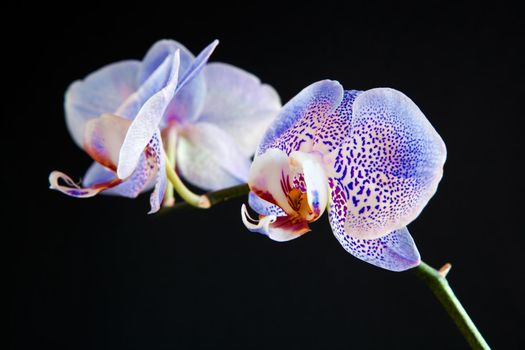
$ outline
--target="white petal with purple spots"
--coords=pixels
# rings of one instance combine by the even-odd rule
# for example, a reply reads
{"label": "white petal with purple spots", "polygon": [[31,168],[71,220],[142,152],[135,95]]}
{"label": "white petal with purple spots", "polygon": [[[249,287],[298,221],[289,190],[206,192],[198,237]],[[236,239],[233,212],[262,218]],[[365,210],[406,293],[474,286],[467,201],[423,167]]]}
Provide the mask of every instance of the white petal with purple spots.
{"label": "white petal with purple spots", "polygon": [[312,84],[304,89],[297,95],[284,105],[279,114],[267,130],[257,151],[257,156],[262,154],[267,150],[271,148],[279,149],[283,151],[288,155],[294,151],[300,151],[307,152],[312,150],[314,136],[321,127],[326,117],[334,111],[340,103],[343,97],[343,87],[336,81],[328,80],[324,80]]}
{"label": "white petal with purple spots", "polygon": [[[356,238],[372,239],[381,237],[406,225],[416,218],[434,193],[441,178],[446,152],[443,141],[417,106],[405,95],[395,90],[383,88],[369,90],[358,95],[354,102],[350,92],[346,94],[344,102],[330,118],[330,123],[345,123],[350,125],[343,130],[344,141],[336,148],[323,150],[328,169],[333,170],[329,177],[329,184],[332,190],[331,211],[343,221],[346,234]],[[336,143],[341,138],[337,132],[330,136]]]}

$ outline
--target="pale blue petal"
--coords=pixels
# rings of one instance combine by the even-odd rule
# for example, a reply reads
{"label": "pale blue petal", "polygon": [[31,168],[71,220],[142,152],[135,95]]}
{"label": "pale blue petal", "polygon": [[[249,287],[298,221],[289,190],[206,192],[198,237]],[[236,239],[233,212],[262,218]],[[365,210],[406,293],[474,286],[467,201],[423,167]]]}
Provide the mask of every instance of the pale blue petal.
{"label": "pale blue petal", "polygon": [[178,42],[173,40],[159,40],[149,49],[142,62],[140,69],[138,82],[141,85],[152,75],[171,53],[180,50],[180,74],[184,73],[191,65],[195,58],[193,54],[184,46]]}
{"label": "pale blue petal", "polygon": [[203,50],[199,54],[191,63],[188,67],[181,70],[175,97],[168,107],[165,114],[163,126],[173,121],[179,123],[183,123],[187,121],[194,122],[198,117],[202,110],[206,96],[206,84],[203,74],[200,74],[210,56],[218,44],[218,40],[215,40]]}
{"label": "pale blue petal", "polygon": [[283,216],[287,215],[280,207],[265,200],[261,198],[254,193],[250,191],[248,199],[249,206],[256,212],[261,215],[270,216],[268,215]]}
{"label": "pale blue petal", "polygon": [[114,63],[106,66],[90,74],[83,80],[76,81],[70,85],[65,95],[65,107],[66,121],[69,131],[77,145],[83,148],[84,127],[86,122],[91,119],[98,117],[104,113],[113,113],[138,87],[138,72],[140,68],[140,62],[131,60]]}
{"label": "pale blue petal", "polygon": [[277,148],[289,154],[294,151],[303,151],[308,152],[312,150],[314,136],[317,131],[322,125],[326,117],[334,111],[340,103],[343,97],[343,87],[336,81],[324,80],[312,84],[304,89],[284,106],[281,111],[265,133],[257,151],[257,156],[263,153],[270,148]]}
{"label": "pale blue petal", "polygon": [[[381,237],[392,231],[402,228],[416,218],[435,192],[441,178],[446,155],[445,145],[440,137],[420,110],[410,99],[400,92],[392,89],[381,88],[369,90],[360,94],[353,92],[346,92],[344,101],[338,109],[328,120],[318,137],[324,141],[313,149],[322,153],[330,169],[329,183],[331,190],[331,211],[344,225],[338,227],[352,237],[363,239],[373,239]],[[329,140],[332,144],[323,144]]]}
{"label": "pale blue petal", "polygon": [[86,172],[82,181],[82,185],[85,187],[90,187],[100,183],[103,183],[111,181],[116,178],[115,172],[103,166],[97,162],[93,162]]}
{"label": "pale blue petal", "polygon": [[117,174],[120,179],[125,179],[133,173],[141,155],[153,136],[158,131],[159,124],[165,111],[167,106],[174,96],[176,87],[180,61],[179,51],[177,51],[171,56],[171,68],[168,80],[166,84],[163,88],[144,103],[137,116],[133,121],[129,128],[120,151],[117,170]]}
{"label": "pale blue petal", "polygon": [[178,67],[173,66],[173,60],[174,52],[171,55],[167,56],[164,60],[140,87],[121,104],[115,112],[116,115],[132,120],[136,118],[138,113],[147,101],[165,87],[173,78],[173,74],[178,74]]}
{"label": "pale blue petal", "polygon": [[201,51],[195,59],[187,70],[183,72],[179,80],[177,87],[177,92],[181,89],[190,81],[201,72],[206,63],[220,41],[215,40]]}
{"label": "pale blue petal", "polygon": [[250,164],[250,158],[245,156],[233,139],[224,131],[212,124],[206,123],[197,123],[184,133],[180,137],[177,149],[177,163],[178,169],[184,179],[196,186],[208,190],[216,190],[236,185],[247,181]]}
{"label": "pale blue petal", "polygon": [[[155,178],[156,170],[151,169],[144,154],[139,162],[139,165],[132,175],[127,179],[114,187],[105,190],[100,194],[120,196],[130,198],[136,198],[141,193],[151,190],[155,182],[152,180]],[[96,162],[94,162],[87,171],[83,179],[82,183],[84,187],[92,187],[98,184],[110,182],[117,178],[116,173]]]}
{"label": "pale blue petal", "polygon": [[247,157],[253,155],[266,129],[278,113],[281,107],[279,95],[271,86],[264,84],[255,76],[239,68],[223,63],[209,63],[204,69],[207,90],[205,105],[198,120],[218,125],[232,136],[239,144]]}

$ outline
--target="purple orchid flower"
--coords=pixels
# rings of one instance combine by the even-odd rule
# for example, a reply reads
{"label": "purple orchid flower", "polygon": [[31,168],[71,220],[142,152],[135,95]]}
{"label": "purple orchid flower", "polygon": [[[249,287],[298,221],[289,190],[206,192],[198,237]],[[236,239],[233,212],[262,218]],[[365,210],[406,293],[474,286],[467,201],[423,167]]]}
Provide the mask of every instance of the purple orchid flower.
{"label": "purple orchid flower", "polygon": [[[223,63],[206,63],[219,41],[214,41],[196,57],[180,43],[170,40],[161,40],[152,46],[142,61],[131,60],[114,63],[97,70],[83,80],[74,82],[67,90],[65,98],[66,121],[72,137],[95,161],[86,173],[81,187],[63,173],[55,171],[50,174],[50,187],[71,196],[83,198],[102,193],[133,198],[155,187],[150,199],[151,213],[158,211],[163,199],[168,206],[173,203],[173,188],[192,204],[202,207],[210,206],[205,197],[192,194],[178,178],[178,173],[189,182],[206,190],[213,190],[245,182],[249,171],[250,160],[265,129],[281,108],[279,96],[272,87],[262,84],[258,78],[239,68]],[[167,172],[171,181],[167,183]]]}
{"label": "purple orchid flower", "polygon": [[251,168],[248,181],[250,187],[249,204],[259,215],[259,220],[250,219],[244,204],[242,208],[242,219],[248,229],[269,236],[272,240],[285,241],[296,238],[310,231],[309,223],[318,219],[327,207],[333,233],[343,247],[354,256],[371,264],[393,271],[402,271],[418,265],[420,261],[420,255],[406,226],[417,217],[435,192],[442,175],[446,154],[445,144],[421,111],[409,98],[400,92],[389,88],[378,88],[365,91],[346,90],[336,81],[325,80],[310,85],[285,105],[264,136]]}

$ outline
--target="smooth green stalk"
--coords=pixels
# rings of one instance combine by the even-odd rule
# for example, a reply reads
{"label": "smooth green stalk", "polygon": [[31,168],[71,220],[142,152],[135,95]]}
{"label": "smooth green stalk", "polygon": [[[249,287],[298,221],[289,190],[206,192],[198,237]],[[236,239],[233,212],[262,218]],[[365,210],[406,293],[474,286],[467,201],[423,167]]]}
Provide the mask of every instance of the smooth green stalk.
{"label": "smooth green stalk", "polygon": [[[439,271],[435,269],[423,262],[413,269],[412,269],[419,278],[424,281],[431,290],[452,319],[466,340],[473,349],[490,349],[483,337],[453,292],[446,278],[446,276],[450,269],[451,265],[449,264],[444,265]],[[249,194],[249,188],[247,184],[240,185],[213,192],[210,192],[205,195],[209,201],[209,206],[237,197],[243,196]],[[174,206],[173,209],[180,208],[187,206],[184,202]]]}
{"label": "smooth green stalk", "polygon": [[[175,127],[171,127],[168,129],[167,142],[167,147],[166,154],[169,161],[172,167],[174,167],[176,163],[176,158],[175,160],[176,155],[177,135],[177,131]],[[174,189],[172,182],[168,181],[166,185],[166,190],[163,202],[164,207],[171,207],[175,204]]]}
{"label": "smooth green stalk", "polygon": [[192,192],[187,188],[179,177],[175,172],[174,167],[168,159],[166,159],[166,171],[169,182],[172,184],[174,189],[181,197],[186,203],[192,206],[205,209],[209,208],[211,205],[210,201],[206,195],[198,195]]}
{"label": "smooth green stalk", "polygon": [[426,283],[446,311],[452,319],[459,330],[472,349],[491,349],[460,302],[455,295],[448,282],[446,276],[452,266],[448,263],[438,271],[422,261],[418,266],[413,269],[416,275]]}

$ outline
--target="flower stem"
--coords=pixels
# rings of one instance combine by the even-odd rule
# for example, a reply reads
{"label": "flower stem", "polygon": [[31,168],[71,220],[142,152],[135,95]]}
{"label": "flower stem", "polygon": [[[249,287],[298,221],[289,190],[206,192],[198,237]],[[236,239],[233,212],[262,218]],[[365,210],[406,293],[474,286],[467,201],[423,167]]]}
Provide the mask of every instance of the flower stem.
{"label": "flower stem", "polygon": [[[235,198],[247,195],[249,192],[249,188],[247,184],[243,184],[235,186],[216,191],[209,192],[204,195],[209,201],[210,206]],[[188,208],[188,203],[180,202],[171,207],[166,207],[161,209],[161,213],[166,213],[172,210],[176,210]]]}
{"label": "flower stem", "polygon": [[466,311],[455,295],[446,278],[446,275],[449,271],[451,266],[449,263],[445,265],[438,271],[422,261],[418,266],[413,269],[416,275],[426,283],[436,297],[452,319],[459,330],[472,349],[490,349],[490,348]]}
{"label": "flower stem", "polygon": [[[166,149],[166,154],[172,168],[176,165],[176,158],[175,160],[176,155],[177,135],[177,131],[175,127],[170,127],[168,130]],[[171,207],[175,204],[174,189],[172,182],[168,181],[166,185],[166,190],[163,202],[164,207]]]}
{"label": "flower stem", "polygon": [[[437,270],[422,261],[418,266],[413,269],[415,273],[431,290],[452,319],[466,340],[473,349],[490,349],[490,348],[462,305],[455,295],[446,278],[447,273],[450,271],[451,265],[446,263],[441,269]],[[242,184],[236,186],[212,192],[207,193],[206,196],[209,200],[209,205],[211,206],[230,199],[246,195],[250,192],[247,184]],[[174,206],[173,209],[185,207],[186,203],[181,203]]]}
{"label": "flower stem", "polygon": [[172,163],[166,158],[166,171],[169,182],[172,184],[174,189],[181,197],[186,203],[192,206],[205,209],[210,207],[211,205],[210,201],[206,195],[198,195],[192,192],[186,187],[175,171]]}

